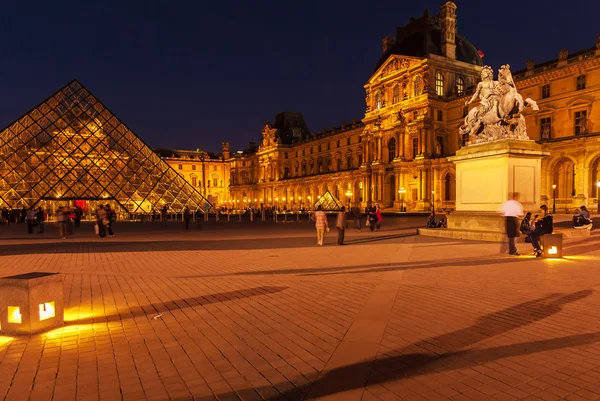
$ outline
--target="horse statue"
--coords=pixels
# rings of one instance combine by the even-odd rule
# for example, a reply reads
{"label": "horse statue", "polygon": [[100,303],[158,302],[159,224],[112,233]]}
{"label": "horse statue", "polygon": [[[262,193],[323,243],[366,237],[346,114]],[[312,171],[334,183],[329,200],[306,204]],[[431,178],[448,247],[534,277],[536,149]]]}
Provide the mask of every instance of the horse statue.
{"label": "horse statue", "polygon": [[523,100],[522,96],[518,93],[510,69],[510,65],[506,64],[501,67],[498,73],[498,81],[493,81],[493,70],[488,66],[484,66],[481,73],[482,80],[478,84],[474,95],[464,104],[467,105],[479,98],[480,104],[469,112],[465,118],[464,124],[458,129],[462,135],[468,134],[471,143],[487,142],[506,138],[528,140],[525,127],[525,120],[522,112],[526,106],[530,106],[534,110],[540,110],[536,102],[529,98]]}

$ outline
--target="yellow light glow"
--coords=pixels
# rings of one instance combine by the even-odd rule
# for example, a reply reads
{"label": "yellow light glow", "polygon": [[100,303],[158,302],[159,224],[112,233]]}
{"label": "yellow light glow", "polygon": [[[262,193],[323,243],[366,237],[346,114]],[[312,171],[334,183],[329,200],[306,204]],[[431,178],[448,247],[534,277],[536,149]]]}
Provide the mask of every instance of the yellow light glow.
{"label": "yellow light glow", "polygon": [[558,250],[556,246],[551,246],[548,250],[548,254],[552,255],[556,255],[558,252]]}
{"label": "yellow light glow", "polygon": [[84,324],[82,325],[69,325],[62,327],[49,331],[45,335],[46,339],[51,341],[56,340],[60,341],[62,338],[80,334],[85,333],[93,336],[93,324]]}
{"label": "yellow light glow", "polygon": [[22,322],[22,316],[20,311],[20,307],[14,306],[8,306],[8,322],[11,323],[21,324]]}
{"label": "yellow light glow", "polygon": [[0,349],[4,346],[9,344],[14,338],[13,337],[5,336],[0,336]]}
{"label": "yellow light glow", "polygon": [[39,304],[39,317],[40,321],[55,317],[55,305],[53,301],[52,302],[48,302],[41,304]]}
{"label": "yellow light glow", "polygon": [[22,322],[22,316],[20,312],[20,307],[14,306],[8,306],[8,322],[11,323],[21,324]]}

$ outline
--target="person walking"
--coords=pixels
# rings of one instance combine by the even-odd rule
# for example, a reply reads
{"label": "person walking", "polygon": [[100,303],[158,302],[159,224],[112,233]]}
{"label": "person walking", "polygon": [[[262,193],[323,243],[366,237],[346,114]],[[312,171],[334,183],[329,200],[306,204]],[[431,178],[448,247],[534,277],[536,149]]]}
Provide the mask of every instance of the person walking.
{"label": "person walking", "polygon": [[326,230],[329,231],[326,213],[322,210],[322,206],[320,204],[317,209],[313,214],[312,218],[315,222],[315,228],[316,226],[318,245],[322,247],[324,240],[324,234]]}
{"label": "person walking", "polygon": [[62,239],[67,239],[68,213],[68,209],[64,206],[60,206],[56,213],[57,218],[57,222],[59,233]]}
{"label": "person walking", "polygon": [[[516,192],[512,194],[512,199],[505,202],[502,208],[502,212],[505,217],[505,228],[508,239],[509,255],[519,256],[521,255],[517,252],[516,243],[516,239],[519,235],[519,223],[518,218],[523,216],[523,211],[522,204],[518,201],[519,197],[519,193]],[[503,245],[500,252],[505,253],[505,246]]]}
{"label": "person walking", "polygon": [[376,207],[376,213],[375,211],[376,219],[376,229],[379,230],[381,226],[382,216],[382,214],[381,209],[379,204],[377,204]]}
{"label": "person walking", "polygon": [[338,245],[344,245],[344,241],[345,231],[347,224],[347,217],[344,206],[342,206],[340,212],[338,212],[336,224],[336,228],[338,229]]}
{"label": "person walking", "polygon": [[113,237],[114,233],[112,228],[112,224],[117,221],[116,220],[116,212],[111,208],[109,204],[106,204],[105,207],[106,217],[107,221],[105,225],[109,237]]}

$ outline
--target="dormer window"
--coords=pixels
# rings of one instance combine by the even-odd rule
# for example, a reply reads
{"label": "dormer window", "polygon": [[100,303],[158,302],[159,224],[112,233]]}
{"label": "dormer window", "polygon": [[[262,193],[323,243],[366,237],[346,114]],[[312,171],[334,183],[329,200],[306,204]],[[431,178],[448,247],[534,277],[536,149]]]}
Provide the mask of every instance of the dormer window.
{"label": "dormer window", "polygon": [[442,73],[438,71],[436,74],[435,80],[436,94],[439,96],[444,96],[444,78]]}

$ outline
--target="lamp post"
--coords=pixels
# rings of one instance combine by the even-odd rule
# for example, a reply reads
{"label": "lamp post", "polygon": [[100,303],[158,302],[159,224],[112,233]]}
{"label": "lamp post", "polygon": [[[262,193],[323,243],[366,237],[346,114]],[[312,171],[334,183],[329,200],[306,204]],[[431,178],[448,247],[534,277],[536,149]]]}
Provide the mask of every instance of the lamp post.
{"label": "lamp post", "polygon": [[596,184],[597,188],[597,204],[598,202],[597,209],[597,213],[600,213],[600,182],[599,180]]}
{"label": "lamp post", "polygon": [[435,190],[432,190],[432,212],[436,213],[435,212]]}
{"label": "lamp post", "polygon": [[401,201],[401,206],[400,211],[403,212],[404,212],[404,206],[403,208],[404,198],[404,194],[406,191],[402,186],[398,191],[399,195],[400,193]]}
{"label": "lamp post", "polygon": [[553,194],[553,208],[552,213],[555,214],[556,212],[556,184],[552,184]]}

